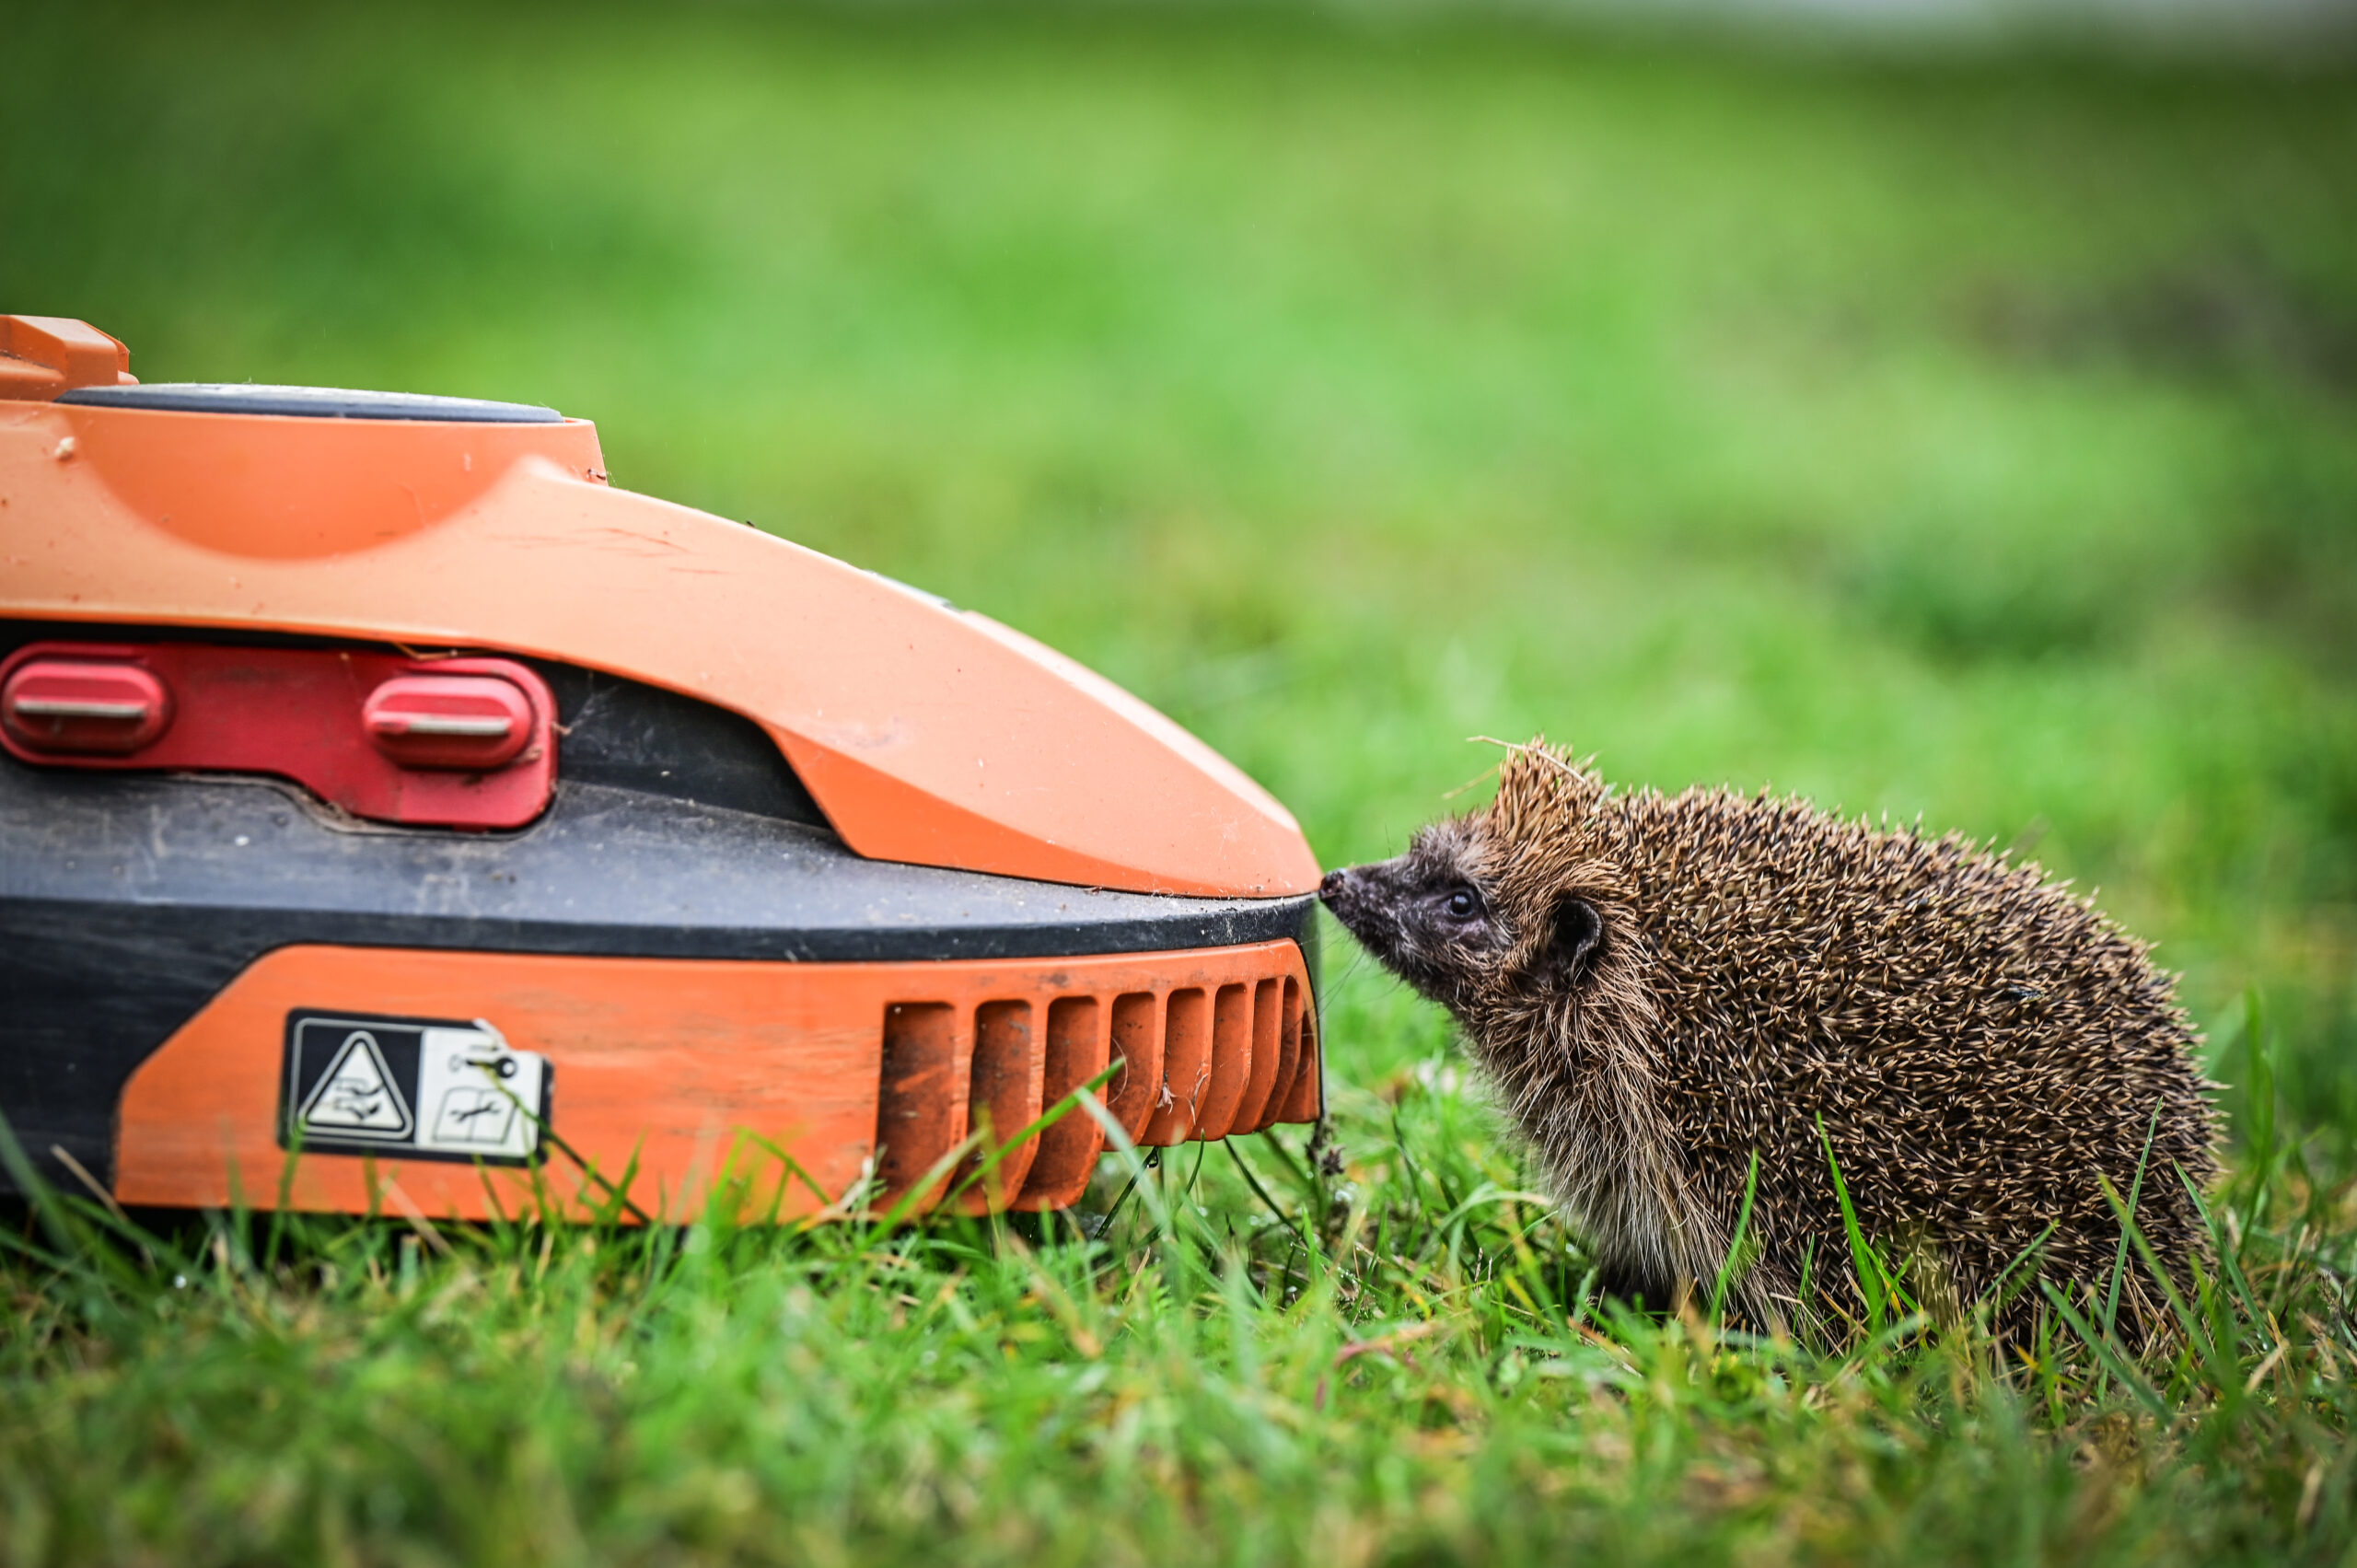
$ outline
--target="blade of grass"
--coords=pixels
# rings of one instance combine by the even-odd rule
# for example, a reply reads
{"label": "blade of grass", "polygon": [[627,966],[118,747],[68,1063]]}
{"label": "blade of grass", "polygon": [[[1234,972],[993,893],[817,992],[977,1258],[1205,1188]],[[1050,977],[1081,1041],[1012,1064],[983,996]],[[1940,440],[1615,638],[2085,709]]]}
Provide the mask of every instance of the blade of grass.
{"label": "blade of grass", "polygon": [[2051,1307],[2073,1330],[2116,1381],[2131,1393],[2155,1421],[2166,1424],[2173,1414],[2165,1400],[2136,1372],[2131,1359],[2110,1336],[2074,1309],[2064,1295],[2049,1281],[2039,1280],[2039,1287]]}
{"label": "blade of grass", "polygon": [[1305,1246],[1308,1245],[1306,1235],[1292,1218],[1282,1211],[1246,1161],[1232,1139],[1222,1139],[1241,1175],[1256,1196],[1280,1224],[1291,1231]]}
{"label": "blade of grass", "polygon": [[[2119,1296],[2130,1246],[2130,1237],[2150,1154],[2157,1132],[2157,1124],[2162,1106],[2155,1102],[2125,1208],[2120,1237],[2107,1286],[2102,1322],[2107,1334],[2114,1333]],[[2107,1197],[2118,1207],[2117,1195],[2108,1179],[2098,1171],[2097,1179]]]}
{"label": "blade of grass", "polygon": [[1828,1161],[1853,1266],[1853,1275],[1868,1315],[1867,1330],[1869,1336],[1880,1333],[1887,1312],[1879,1264],[1862,1230],[1820,1112],[1817,1118],[1817,1126]]}
{"label": "blade of grass", "polygon": [[1759,1163],[1756,1148],[1750,1156],[1745,1186],[1727,1254],[1715,1281],[1710,1307],[1710,1320],[1714,1326],[1720,1322],[1728,1289],[1739,1268],[1754,1204]]}

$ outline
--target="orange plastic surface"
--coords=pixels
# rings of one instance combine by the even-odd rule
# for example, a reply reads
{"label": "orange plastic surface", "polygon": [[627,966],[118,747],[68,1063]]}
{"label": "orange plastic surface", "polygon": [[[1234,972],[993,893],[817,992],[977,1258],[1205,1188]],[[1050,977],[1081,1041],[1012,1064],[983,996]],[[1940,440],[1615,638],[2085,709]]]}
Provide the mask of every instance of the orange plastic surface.
{"label": "orange plastic surface", "polygon": [[137,384],[128,372],[128,348],[118,340],[77,319],[7,314],[0,317],[0,401],[46,401],[71,388]]}
{"label": "orange plastic surface", "polygon": [[1310,892],[1320,872],[1292,816],[1237,769],[1159,714],[1101,678],[1002,625],[742,525],[607,486],[594,428],[584,422],[535,425],[270,417],[0,402],[0,616],[313,633],[544,656],[688,693],[753,718],[771,733],[845,842],[872,857],[1141,891],[1251,897]]}
{"label": "orange plastic surface", "polygon": [[[1298,947],[1280,941],[1209,950],[1067,959],[819,964],[648,959],[305,946],[275,950],[255,962],[135,1071],[121,1102],[114,1194],[125,1203],[183,1207],[246,1204],[300,1209],[481,1218],[536,1204],[533,1171],[411,1158],[305,1153],[289,1177],[277,1123],[287,1014],[298,1009],[490,1022],[512,1047],[551,1059],[552,1133],[609,1179],[638,1162],[630,1199],[649,1216],[679,1220],[702,1213],[725,1176],[743,1215],[806,1216],[845,1196],[875,1163],[886,1202],[936,1167],[986,1110],[999,1144],[1112,1061],[1123,1066],[1100,1093],[1132,1133],[1177,1109],[1150,1142],[1208,1139],[1317,1117],[1321,1086],[1307,977]],[[1104,1145],[1098,1124],[1078,1111],[1019,1148],[961,1200],[968,1208],[1056,1208],[1079,1196]],[[538,1175],[545,1196],[571,1214],[593,1210],[606,1195],[572,1158],[554,1150]],[[1207,1031],[1173,1076],[1162,1070],[1165,1022],[1216,1014],[1240,1026]],[[1224,1086],[1260,1081],[1266,1047],[1280,1038],[1289,1046],[1267,1073],[1283,1105],[1248,1116]],[[792,1156],[826,1197],[795,1178],[761,1140]],[[952,1183],[943,1178],[925,1200],[937,1203]]]}

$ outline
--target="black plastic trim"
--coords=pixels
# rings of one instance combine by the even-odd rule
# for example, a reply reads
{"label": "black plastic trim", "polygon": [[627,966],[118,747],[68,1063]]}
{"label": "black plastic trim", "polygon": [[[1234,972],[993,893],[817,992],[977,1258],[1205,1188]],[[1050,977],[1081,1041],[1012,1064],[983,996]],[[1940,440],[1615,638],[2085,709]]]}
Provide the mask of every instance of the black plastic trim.
{"label": "black plastic trim", "polygon": [[767,732],[749,718],[693,698],[631,680],[548,661],[525,659],[549,684],[559,712],[559,779],[580,784],[606,784],[825,829],[828,820]]}
{"label": "black plastic trim", "polygon": [[246,384],[161,383],[145,385],[79,388],[64,392],[54,401],[64,404],[154,411],[292,417],[498,424],[562,424],[565,417],[552,408],[486,400],[343,389]]}
{"label": "black plastic trim", "polygon": [[832,961],[1056,956],[1220,946],[1294,935],[1314,899],[1210,899],[1098,889],[861,858],[824,829],[610,786],[560,781],[550,810],[531,827],[507,834],[383,829],[331,817],[293,786],[261,779],[37,770],[9,760],[0,766],[0,900],[153,916],[202,914],[207,926],[292,940],[626,955]]}

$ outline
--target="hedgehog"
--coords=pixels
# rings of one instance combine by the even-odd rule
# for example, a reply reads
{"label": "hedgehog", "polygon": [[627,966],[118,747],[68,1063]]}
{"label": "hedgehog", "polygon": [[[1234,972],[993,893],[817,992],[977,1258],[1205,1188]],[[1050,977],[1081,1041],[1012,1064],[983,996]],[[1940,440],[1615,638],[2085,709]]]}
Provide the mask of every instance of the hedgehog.
{"label": "hedgehog", "polygon": [[[2196,1064],[2197,1036],[2146,947],[2033,864],[2014,864],[1968,841],[1841,820],[1799,799],[1714,790],[1614,792],[1594,770],[1538,740],[1507,751],[1489,806],[1421,830],[1403,856],[1329,874],[1323,901],[1379,961],[1456,1017],[1468,1048],[1531,1146],[1571,1226],[1615,1289],[1671,1309],[1724,1283],[1728,1316],[1759,1329],[1843,1337],[1873,1319],[1842,1202],[1908,1302],[1950,1324],[1985,1304],[1994,1331],[2020,1344],[2047,1304],[2040,1280],[2078,1303],[2111,1288],[2123,1235],[2107,1181],[2172,1282],[2183,1288],[2210,1246],[2198,1196],[2219,1171],[2213,1089]],[[2118,1332],[2141,1344],[2165,1323],[2166,1293],[2132,1249],[2119,1274]]]}

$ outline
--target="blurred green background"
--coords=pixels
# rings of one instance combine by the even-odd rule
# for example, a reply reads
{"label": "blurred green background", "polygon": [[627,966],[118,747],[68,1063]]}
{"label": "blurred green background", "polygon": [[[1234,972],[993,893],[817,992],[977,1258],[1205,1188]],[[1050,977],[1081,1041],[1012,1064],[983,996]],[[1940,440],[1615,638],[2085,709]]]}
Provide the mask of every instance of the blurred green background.
{"label": "blurred green background", "polygon": [[[1224,749],[1293,806],[1328,864],[1387,854],[1492,759],[1467,737],[1548,733],[1630,785],[1762,784],[2011,845],[2089,885],[2175,969],[2204,1021],[2259,985],[2285,1029],[2289,1098],[2310,1125],[2357,1130],[2357,93],[2345,68],[2105,63],[2057,54],[1907,61],[1640,38],[1525,18],[1150,7],[124,9],[12,6],[0,114],[0,308],[84,317],[130,342],[142,378],[310,382],[530,400],[598,420],[615,482],[743,519],[981,609],[1102,668]],[[1428,1050],[1441,1026],[1336,942],[1329,959],[1338,1072],[1369,1078]]]}

